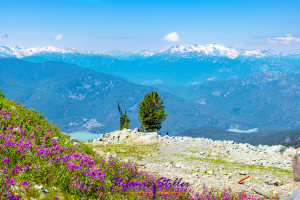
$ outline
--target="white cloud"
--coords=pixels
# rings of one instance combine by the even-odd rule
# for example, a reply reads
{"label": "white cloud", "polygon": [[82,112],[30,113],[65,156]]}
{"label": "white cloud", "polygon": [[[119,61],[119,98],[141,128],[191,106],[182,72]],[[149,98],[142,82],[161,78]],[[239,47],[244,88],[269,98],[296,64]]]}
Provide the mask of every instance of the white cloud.
{"label": "white cloud", "polygon": [[297,38],[293,36],[290,34],[289,34],[285,37],[279,37],[267,38],[267,40],[269,43],[276,44],[285,44],[287,45],[293,43],[300,42],[300,38]]}
{"label": "white cloud", "polygon": [[56,40],[62,40],[63,36],[64,35],[60,34],[56,36],[53,38]]}
{"label": "white cloud", "polygon": [[174,32],[167,34],[164,38],[164,40],[171,42],[176,42],[180,40],[180,39],[179,35],[175,32]]}

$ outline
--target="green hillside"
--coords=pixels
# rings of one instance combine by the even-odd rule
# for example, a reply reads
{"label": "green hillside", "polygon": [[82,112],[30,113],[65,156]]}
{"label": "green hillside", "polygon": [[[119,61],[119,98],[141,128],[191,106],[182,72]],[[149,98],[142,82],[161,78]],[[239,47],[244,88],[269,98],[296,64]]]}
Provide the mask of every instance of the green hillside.
{"label": "green hillside", "polygon": [[107,160],[95,154],[93,150],[81,142],[73,142],[68,135],[63,133],[54,125],[46,121],[43,116],[32,109],[26,109],[26,107],[18,103],[3,97],[3,93],[1,93],[0,102],[0,146],[1,162],[0,180],[3,184],[0,185],[0,190],[2,193],[2,199],[65,199],[119,199],[132,197],[132,194],[128,194],[117,188],[108,189],[113,185],[110,180],[115,177],[122,176],[149,183],[154,180],[149,175],[138,171],[137,167],[131,163],[124,163],[112,157]]}

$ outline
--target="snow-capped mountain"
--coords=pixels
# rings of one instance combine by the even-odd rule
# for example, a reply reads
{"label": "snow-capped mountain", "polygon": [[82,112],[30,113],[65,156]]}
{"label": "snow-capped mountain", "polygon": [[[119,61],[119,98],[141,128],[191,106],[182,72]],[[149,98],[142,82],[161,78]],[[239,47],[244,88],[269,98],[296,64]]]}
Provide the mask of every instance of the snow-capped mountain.
{"label": "snow-capped mountain", "polygon": [[30,48],[18,47],[14,47],[0,46],[0,56],[5,57],[13,57],[22,58],[28,56],[30,56],[44,52],[51,53],[67,53],[74,52],[77,50],[73,49],[61,49],[54,47],[50,46],[44,47]]}
{"label": "snow-capped mountain", "polygon": [[296,50],[288,52],[282,52],[270,50],[264,50],[252,49],[254,50],[242,49],[231,48],[220,44],[212,43],[214,44],[204,44],[206,45],[193,44],[184,46],[182,45],[173,46],[167,49],[154,51],[150,51],[144,50],[136,52],[110,51],[82,51],[71,48],[60,49],[52,46],[32,48],[0,46],[0,56],[5,57],[15,57],[20,58],[42,54],[51,53],[67,54],[71,54],[98,55],[102,55],[109,56],[120,59],[125,59],[144,58],[154,56],[169,56],[192,57],[190,58],[207,56],[218,57],[226,57],[232,59],[240,57],[253,57],[257,58],[273,56],[300,56],[300,50]]}
{"label": "snow-capped mountain", "polygon": [[259,50],[248,50],[244,51],[239,49],[229,48],[219,44],[209,44],[203,45],[194,44],[190,45],[182,46],[183,45],[174,46],[166,50],[158,52],[164,54],[180,54],[182,55],[191,54],[191,53],[197,56],[222,56],[234,59],[241,55],[251,56],[255,56],[259,57],[266,56]]}

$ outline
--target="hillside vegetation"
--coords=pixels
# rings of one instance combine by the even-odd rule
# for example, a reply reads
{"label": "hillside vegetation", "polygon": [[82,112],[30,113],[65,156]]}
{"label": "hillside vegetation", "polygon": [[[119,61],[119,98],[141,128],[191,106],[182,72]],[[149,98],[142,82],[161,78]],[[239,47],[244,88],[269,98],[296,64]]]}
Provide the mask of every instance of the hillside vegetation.
{"label": "hillside vegetation", "polygon": [[2,198],[15,199],[28,199],[32,198],[39,199],[96,199],[100,198],[107,199],[121,199],[133,194],[127,194],[118,188],[108,189],[113,185],[109,180],[119,176],[130,177],[139,181],[152,182],[154,178],[138,170],[134,164],[121,162],[114,158],[105,159],[96,155],[89,147],[82,143],[73,142],[68,135],[61,133],[57,127],[44,120],[44,116],[32,109],[28,110],[22,105],[16,102],[0,97],[0,104],[1,108],[0,117],[0,144],[1,164],[0,179],[1,183],[0,188]]}

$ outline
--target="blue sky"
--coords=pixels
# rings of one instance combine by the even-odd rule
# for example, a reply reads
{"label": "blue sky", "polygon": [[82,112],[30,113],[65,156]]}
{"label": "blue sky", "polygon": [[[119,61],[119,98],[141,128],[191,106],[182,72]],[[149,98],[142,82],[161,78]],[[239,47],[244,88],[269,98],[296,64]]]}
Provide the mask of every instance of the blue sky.
{"label": "blue sky", "polygon": [[145,49],[150,50],[164,49],[170,46],[176,45],[218,43],[231,47],[286,50],[300,49],[300,0],[294,0],[199,0],[195,1],[163,0],[152,1],[136,0],[122,0],[118,1],[112,0],[0,0],[0,45],[32,47],[45,46],[53,46],[61,48],[69,47],[85,50],[111,50],[134,51]]}

